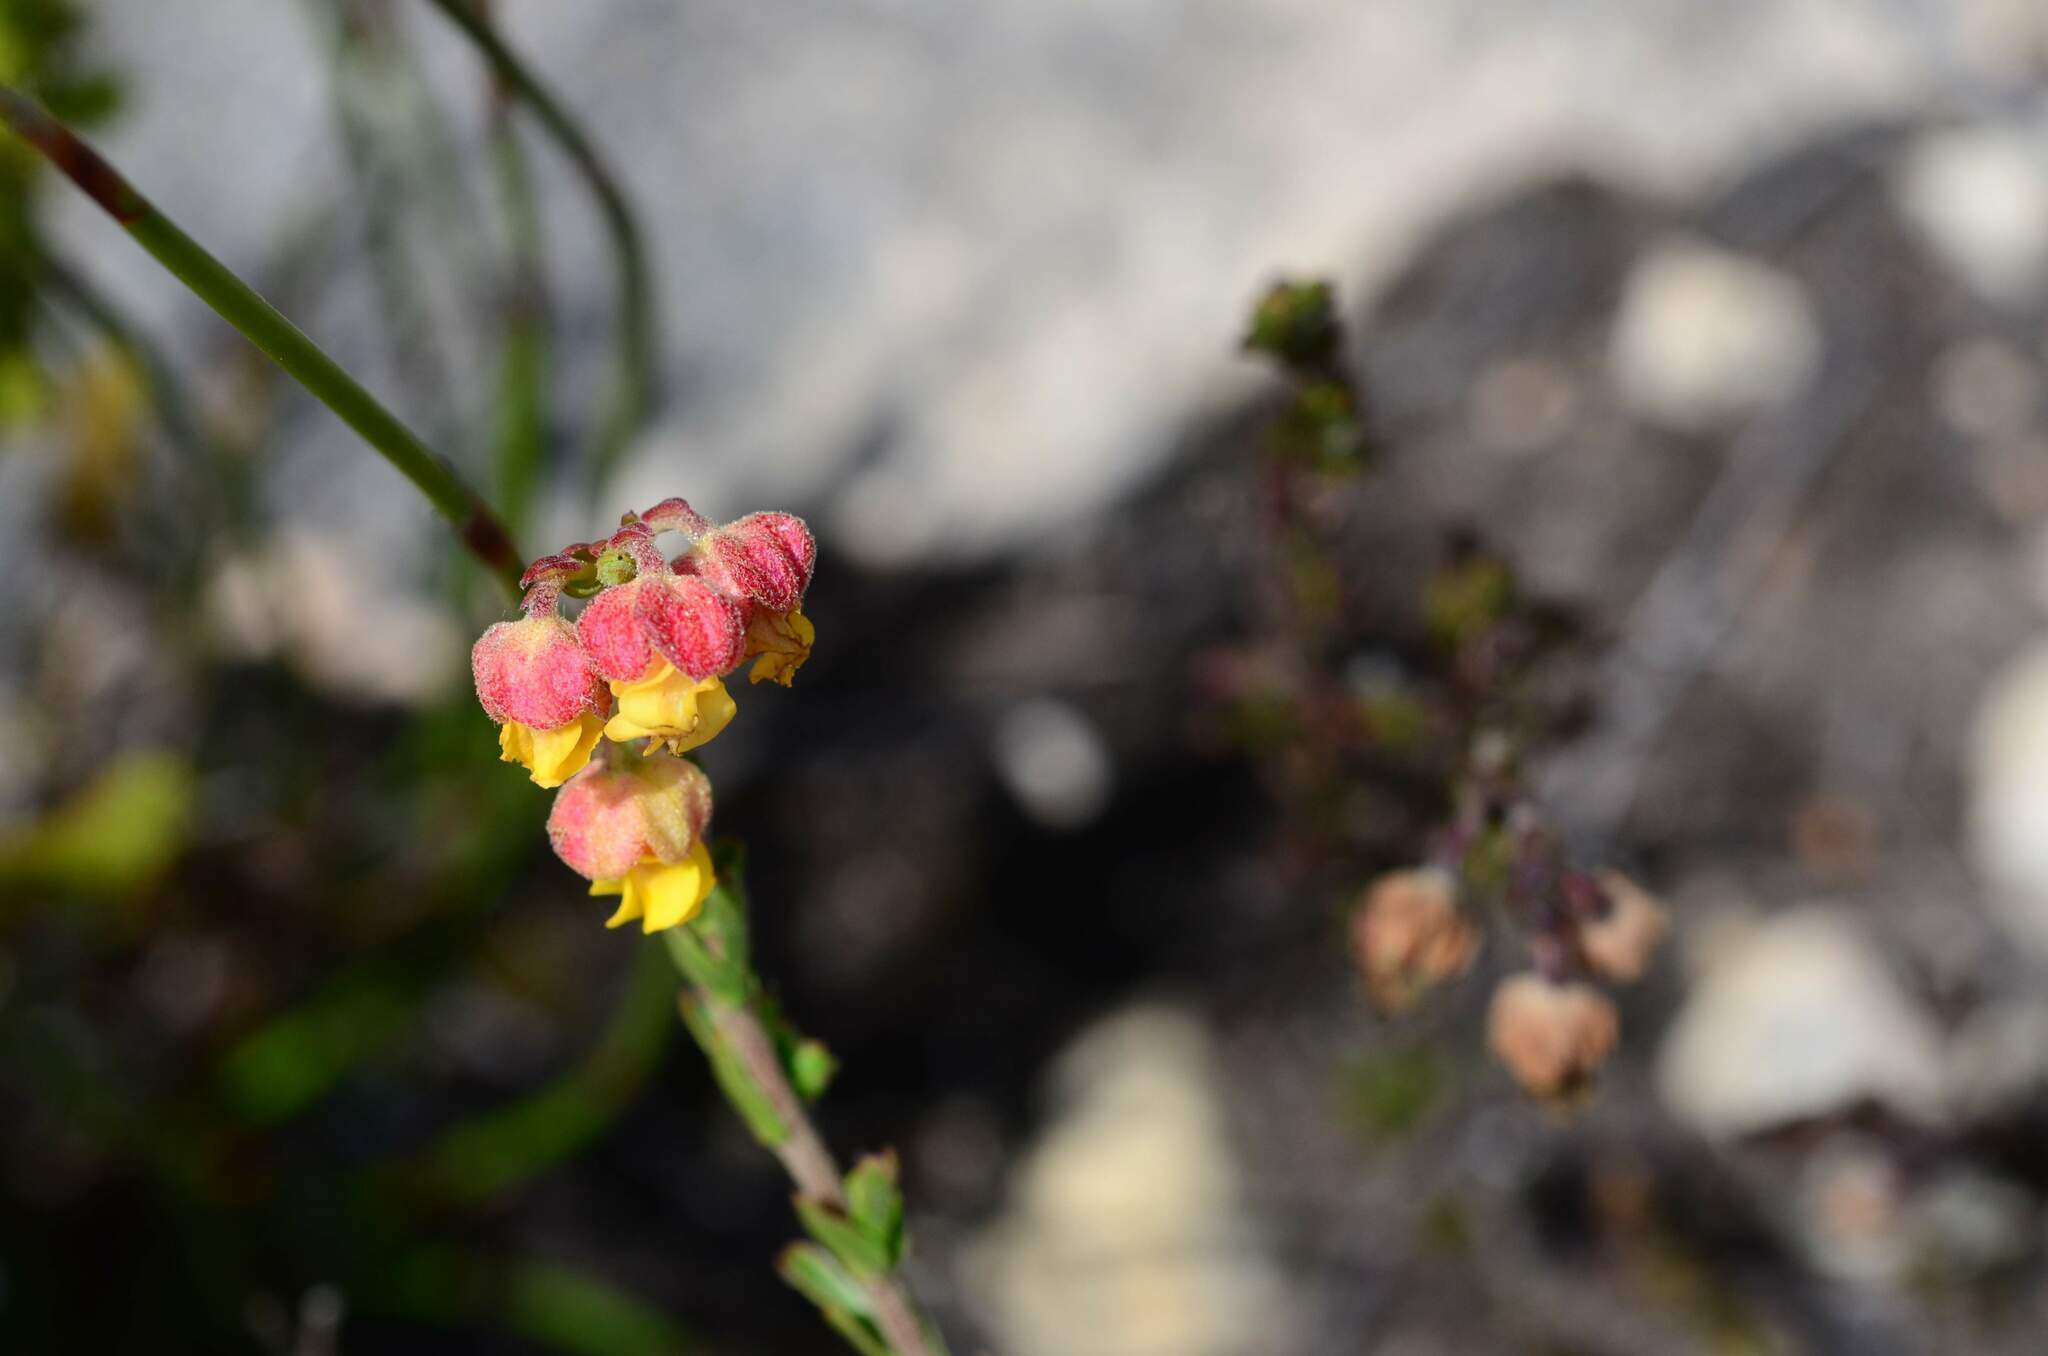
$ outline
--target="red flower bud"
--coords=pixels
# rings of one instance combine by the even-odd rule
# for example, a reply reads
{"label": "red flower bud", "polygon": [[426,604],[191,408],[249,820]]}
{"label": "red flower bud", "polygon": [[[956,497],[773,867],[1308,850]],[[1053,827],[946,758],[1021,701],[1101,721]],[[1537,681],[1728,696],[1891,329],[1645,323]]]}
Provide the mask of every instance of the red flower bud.
{"label": "red flower bud", "polygon": [[478,698],[486,711],[498,723],[517,722],[539,731],[567,724],[588,711],[603,711],[610,701],[570,624],[555,615],[538,615],[492,625],[472,648],[472,666]]}

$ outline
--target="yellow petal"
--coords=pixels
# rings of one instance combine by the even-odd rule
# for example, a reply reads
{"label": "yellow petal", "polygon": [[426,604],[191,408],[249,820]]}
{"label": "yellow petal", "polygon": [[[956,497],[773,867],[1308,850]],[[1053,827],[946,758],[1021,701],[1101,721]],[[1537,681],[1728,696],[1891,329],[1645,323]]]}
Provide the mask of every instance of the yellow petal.
{"label": "yellow petal", "polygon": [[750,624],[747,637],[747,654],[757,656],[750,672],[750,682],[773,681],[787,687],[791,686],[794,674],[805,662],[815,641],[815,628],[799,609],[785,614],[761,614]]}
{"label": "yellow petal", "polygon": [[630,887],[627,879],[600,879],[591,885],[589,892],[592,897],[619,893],[623,897],[618,908],[605,924],[606,928],[615,928],[641,915],[641,908],[638,892]]}
{"label": "yellow petal", "polygon": [[604,727],[604,735],[620,743],[651,736],[663,740],[672,752],[679,754],[707,743],[727,726],[737,709],[722,681],[715,677],[692,681],[664,660],[658,660],[648,675],[632,683],[611,683],[618,711]]}
{"label": "yellow petal", "polygon": [[637,918],[643,919],[643,931],[649,934],[689,922],[696,916],[715,885],[715,874],[707,848],[696,842],[682,861],[668,864],[648,856],[632,868],[624,878],[598,880],[589,888],[592,896],[620,894],[621,904],[605,925],[611,929]]}
{"label": "yellow petal", "polygon": [[686,923],[696,916],[715,883],[708,852],[702,843],[696,843],[683,862],[674,864],[643,864],[635,869],[636,874],[642,874],[646,901],[643,932],[651,933]]}
{"label": "yellow petal", "polygon": [[525,765],[536,785],[546,788],[558,787],[586,765],[604,729],[604,723],[592,713],[584,713],[574,721],[549,729],[537,731],[518,722],[507,722],[500,731],[501,760]]}

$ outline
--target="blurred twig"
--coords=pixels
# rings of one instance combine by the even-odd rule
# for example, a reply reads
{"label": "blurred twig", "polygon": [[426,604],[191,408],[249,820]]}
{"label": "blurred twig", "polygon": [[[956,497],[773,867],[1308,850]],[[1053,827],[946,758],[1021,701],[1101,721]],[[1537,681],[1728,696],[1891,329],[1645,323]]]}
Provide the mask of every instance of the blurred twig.
{"label": "blurred twig", "polygon": [[617,275],[617,350],[612,392],[589,455],[587,482],[593,492],[603,484],[646,416],[659,363],[650,273],[643,240],[631,209],[612,172],[567,110],[500,38],[492,24],[467,0],[428,0],[475,44],[501,81],[533,112],[587,183],[596,200],[612,243]]}
{"label": "blurred twig", "polygon": [[502,334],[496,406],[495,453],[497,500],[515,531],[526,527],[547,454],[549,353],[542,225],[528,161],[512,114],[514,93],[494,70],[487,109],[489,146],[510,252],[497,289],[497,322]]}
{"label": "blurred twig", "polygon": [[438,142],[433,109],[417,110],[424,97],[404,65],[386,15],[359,0],[336,8],[333,80],[334,115],[353,181],[352,200],[360,215],[369,270],[378,295],[377,317],[388,335],[392,374],[407,405],[440,446],[461,462],[461,402],[452,395],[458,388],[436,326],[426,278],[419,269],[405,230],[406,204],[426,197],[400,163],[413,147]]}
{"label": "blurred twig", "polygon": [[397,418],[293,324],[134,189],[111,165],[29,98],[0,85],[0,120],[64,173],[163,266],[342,419],[419,488],[433,506],[454,525],[463,543],[516,597],[523,562],[503,525],[446,460],[432,452]]}

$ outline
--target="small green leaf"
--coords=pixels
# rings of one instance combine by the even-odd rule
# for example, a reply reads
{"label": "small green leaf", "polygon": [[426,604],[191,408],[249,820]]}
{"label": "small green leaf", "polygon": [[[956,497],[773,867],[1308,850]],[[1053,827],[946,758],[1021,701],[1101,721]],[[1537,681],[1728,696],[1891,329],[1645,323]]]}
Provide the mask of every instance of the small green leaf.
{"label": "small green leaf", "polygon": [[897,1356],[872,1323],[846,1311],[833,1308],[826,1308],[821,1311],[828,1324],[838,1332],[863,1356]]}
{"label": "small green leaf", "polygon": [[857,1280],[826,1250],[812,1243],[796,1242],[787,1246],[777,1259],[777,1270],[787,1282],[821,1308],[838,1308],[860,1317],[871,1313],[871,1298]]}
{"label": "small green leaf", "polygon": [[839,1061],[823,1043],[814,1039],[803,1039],[787,1052],[785,1059],[792,1083],[804,1101],[815,1101],[826,1091],[839,1069]]}
{"label": "small green leaf", "polygon": [[801,1242],[788,1245],[778,1259],[776,1268],[785,1280],[818,1307],[826,1321],[864,1356],[894,1356],[889,1345],[867,1316],[872,1312],[871,1298],[857,1280],[827,1251],[815,1245]]}
{"label": "small green leaf", "polygon": [[891,1269],[894,1260],[887,1249],[838,1208],[806,1196],[799,1195],[794,1198],[794,1208],[807,1231],[858,1276],[882,1275]]}
{"label": "small green leaf", "polygon": [[902,1257],[904,1200],[899,1184],[899,1165],[894,1150],[864,1156],[847,1175],[845,1182],[851,1219],[883,1253],[888,1268],[893,1268]]}

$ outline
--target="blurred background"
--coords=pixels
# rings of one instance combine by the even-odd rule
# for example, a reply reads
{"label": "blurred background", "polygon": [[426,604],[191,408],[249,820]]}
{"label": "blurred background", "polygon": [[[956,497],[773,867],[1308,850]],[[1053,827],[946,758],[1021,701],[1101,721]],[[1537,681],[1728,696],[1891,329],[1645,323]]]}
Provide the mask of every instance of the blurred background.
{"label": "blurred background", "polygon": [[[661,344],[650,417],[615,467],[585,454],[615,359],[615,257],[584,185],[440,14],[416,0],[0,0],[0,76],[34,90],[488,490],[534,556],[675,493],[719,520],[766,507],[805,513],[820,536],[816,653],[791,692],[755,690],[706,758],[723,831],[749,843],[764,973],[846,1064],[819,1117],[844,1154],[895,1143],[905,1155],[917,1287],[962,1353],[1057,1356],[2040,1352],[2048,1334],[2048,10],[2037,0],[1268,0],[1264,2],[496,0],[495,19],[602,148],[645,233]],[[769,1266],[792,1232],[785,1181],[710,1088],[658,949],[612,933],[540,833],[549,798],[498,762],[463,656],[503,604],[402,480],[9,140],[0,153],[0,1110],[0,1349],[24,1352],[831,1353],[838,1342]],[[1621,1003],[1621,1044],[1593,1095],[1565,1111],[1531,1104],[1484,1052],[1489,979],[1526,965],[1512,932],[1399,1021],[1376,1015],[1346,954],[1345,914],[1375,873],[1419,860],[1448,812],[1463,724],[1425,605],[1478,549],[1510,570],[1536,648],[1515,679],[1531,794],[1576,849],[1624,868],[1671,907],[1673,942]],[[1315,492],[1327,677],[1380,734],[1335,771],[1310,754],[1287,681],[1261,677],[1285,626],[1266,478],[1283,383],[1238,351],[1254,301],[1280,275],[1335,279],[1371,457]]]}

